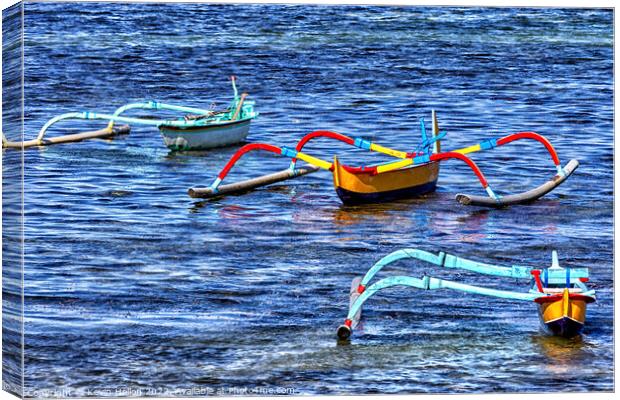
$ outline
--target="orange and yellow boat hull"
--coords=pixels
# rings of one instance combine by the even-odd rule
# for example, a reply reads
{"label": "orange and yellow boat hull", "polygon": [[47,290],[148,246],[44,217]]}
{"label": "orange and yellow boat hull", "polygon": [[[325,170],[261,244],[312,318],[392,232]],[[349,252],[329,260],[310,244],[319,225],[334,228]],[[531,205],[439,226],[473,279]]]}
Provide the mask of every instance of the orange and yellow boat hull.
{"label": "orange and yellow boat hull", "polygon": [[561,293],[550,296],[541,297],[535,300],[539,307],[539,313],[541,322],[547,331],[552,334],[570,338],[579,334],[585,324],[587,304],[596,301],[593,297],[587,296],[577,293],[571,293],[567,288]]}
{"label": "orange and yellow boat hull", "polygon": [[382,202],[418,196],[435,190],[439,174],[439,162],[431,162],[391,171],[378,173],[374,171],[352,171],[338,162],[337,158],[334,158],[333,176],[334,186],[338,195],[344,204],[358,204]]}

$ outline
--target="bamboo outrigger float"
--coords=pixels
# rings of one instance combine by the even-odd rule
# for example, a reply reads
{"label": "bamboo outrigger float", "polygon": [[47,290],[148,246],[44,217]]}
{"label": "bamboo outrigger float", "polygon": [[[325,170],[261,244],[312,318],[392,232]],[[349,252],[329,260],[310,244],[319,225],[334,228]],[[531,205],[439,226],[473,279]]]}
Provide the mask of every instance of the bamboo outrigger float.
{"label": "bamboo outrigger float", "polygon": [[[355,138],[329,131],[315,131],[302,138],[294,148],[282,147],[260,143],[254,143],[244,146],[235,153],[209,187],[188,189],[189,196],[196,198],[209,198],[249,190],[272,183],[301,176],[323,169],[332,171],[335,190],[344,204],[356,204],[388,201],[415,196],[434,191],[436,187],[441,161],[456,159],[466,163],[475,174],[488,196],[480,196],[459,194],[455,197],[461,204],[491,207],[501,207],[533,201],[554,189],[567,179],[579,165],[578,160],[572,160],[563,168],[556,151],[548,140],[535,132],[520,132],[496,139],[490,139],[469,147],[445,152],[441,152],[441,139],[445,136],[445,132],[440,133],[435,111],[433,111],[432,137],[427,137],[423,118],[421,122],[422,141],[415,151],[407,152],[391,149],[361,138]],[[492,149],[523,139],[535,140],[543,144],[551,156],[557,172],[551,180],[536,188],[520,193],[501,197],[493,191],[481,170],[466,154]],[[396,161],[375,165],[354,167],[341,164],[335,156],[332,163],[302,152],[303,146],[311,140],[319,137],[333,139],[361,149],[382,153],[400,159]],[[237,161],[246,154],[257,150],[271,152],[292,159],[289,169],[247,181],[224,185],[220,185]],[[296,168],[297,160],[304,161],[314,167]]]}
{"label": "bamboo outrigger float", "polygon": [[[35,139],[18,142],[10,141],[3,135],[3,148],[25,149],[31,147],[73,142],[89,139],[108,139],[121,134],[128,134],[131,128],[127,125],[115,126],[115,123],[121,123],[156,126],[160,131],[166,146],[173,150],[198,150],[224,146],[242,142],[248,136],[251,120],[257,117],[258,113],[254,111],[254,102],[246,100],[247,92],[239,96],[235,82],[236,78],[232,75],[231,80],[234,96],[228,108],[221,111],[215,111],[198,108],[181,106],[152,101],[140,102],[127,104],[117,109],[111,114],[99,113],[87,111],[66,113],[51,119],[42,127]],[[52,125],[65,120],[105,120],[109,121],[106,128],[96,131],[79,133],[48,138],[44,135]],[[187,113],[184,117],[171,119],[155,119],[124,117],[120,115],[132,109],[164,110]]]}
{"label": "bamboo outrigger float", "polygon": [[[337,333],[338,339],[347,340],[361,320],[362,307],[368,299],[384,289],[396,286],[403,286],[426,290],[449,289],[462,292],[514,300],[534,302],[538,304],[540,321],[545,331],[551,334],[570,338],[579,334],[585,324],[587,304],[596,301],[595,292],[586,286],[589,276],[588,268],[560,268],[556,250],[552,254],[552,266],[544,269],[526,266],[502,267],[469,260],[441,252],[436,255],[428,252],[416,249],[401,249],[382,258],[362,277],[354,278],[351,286],[349,311],[343,325],[338,328]],[[441,267],[467,270],[482,274],[510,278],[530,280],[530,287],[528,292],[506,291],[465,284],[424,275],[420,278],[408,276],[391,276],[371,283],[376,274],[388,265],[403,259],[417,259]]]}

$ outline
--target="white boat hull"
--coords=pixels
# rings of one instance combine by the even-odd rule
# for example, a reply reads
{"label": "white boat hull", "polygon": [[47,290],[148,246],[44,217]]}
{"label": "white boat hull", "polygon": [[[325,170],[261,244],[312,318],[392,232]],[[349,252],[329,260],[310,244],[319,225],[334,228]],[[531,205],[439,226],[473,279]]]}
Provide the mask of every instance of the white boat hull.
{"label": "white boat hull", "polygon": [[230,123],[200,127],[184,128],[175,128],[168,126],[160,126],[159,128],[166,146],[173,150],[194,150],[207,149],[226,146],[236,144],[244,141],[249,133],[250,124],[251,120],[247,119]]}

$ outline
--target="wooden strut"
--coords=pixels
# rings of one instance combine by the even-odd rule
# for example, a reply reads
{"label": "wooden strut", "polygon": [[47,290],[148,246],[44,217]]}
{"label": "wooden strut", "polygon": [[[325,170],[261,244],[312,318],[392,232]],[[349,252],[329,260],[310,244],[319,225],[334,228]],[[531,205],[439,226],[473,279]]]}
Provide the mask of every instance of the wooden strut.
{"label": "wooden strut", "polygon": [[[361,316],[362,308],[360,308],[353,318],[352,318],[339,327],[337,331],[337,335],[340,340],[348,340],[352,334],[352,330],[356,328],[359,323]],[[362,281],[363,277],[355,277],[352,281],[350,292],[350,301],[349,308],[351,308],[357,300],[361,294],[358,289]]]}
{"label": "wooden strut", "polygon": [[552,191],[561,184],[578,168],[579,164],[578,160],[572,159],[563,169],[565,175],[555,175],[552,179],[537,187],[528,191],[511,195],[502,196],[497,199],[493,199],[487,196],[483,196],[463,194],[457,194],[456,199],[460,204],[467,205],[489,207],[500,208],[512,205],[532,202]]}
{"label": "wooden strut", "polygon": [[236,121],[246,97],[248,96],[248,93],[242,93],[242,94],[239,101],[237,105],[237,107],[231,119],[231,121]]}
{"label": "wooden strut", "polygon": [[34,139],[21,142],[7,141],[3,133],[2,144],[3,148],[23,149],[32,147],[83,141],[83,140],[101,138],[99,139],[109,138],[117,135],[128,134],[130,133],[130,126],[126,125],[117,125],[119,126],[107,127],[104,129],[60,136],[40,139]]}
{"label": "wooden strut", "polygon": [[188,191],[189,196],[193,198],[210,198],[232,193],[247,191],[259,187],[286,180],[294,178],[316,172],[321,168],[309,165],[298,168],[294,170],[290,169],[283,170],[278,172],[239,182],[219,186],[216,191],[209,187],[201,188],[190,188]]}

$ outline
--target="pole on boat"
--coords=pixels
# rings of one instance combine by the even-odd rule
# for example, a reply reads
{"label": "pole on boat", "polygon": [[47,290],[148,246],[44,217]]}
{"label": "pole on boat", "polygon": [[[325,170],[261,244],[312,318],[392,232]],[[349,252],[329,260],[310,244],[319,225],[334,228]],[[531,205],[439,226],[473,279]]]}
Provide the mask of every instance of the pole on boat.
{"label": "pole on boat", "polygon": [[242,94],[237,105],[235,112],[230,120],[233,121],[237,120],[237,118],[241,110],[243,103],[245,99],[248,95],[248,93],[242,93]]}
{"label": "pole on boat", "polygon": [[238,92],[236,86],[236,77],[235,75],[231,75],[230,77],[232,86],[233,88],[234,95],[234,99],[237,100],[238,98]]}
{"label": "pole on boat", "polygon": [[[436,138],[439,134],[439,128],[436,112],[434,109],[430,112],[432,113],[432,134],[433,138]],[[434,143],[433,149],[433,153],[439,153],[441,150],[441,146],[440,141],[438,138]]]}

